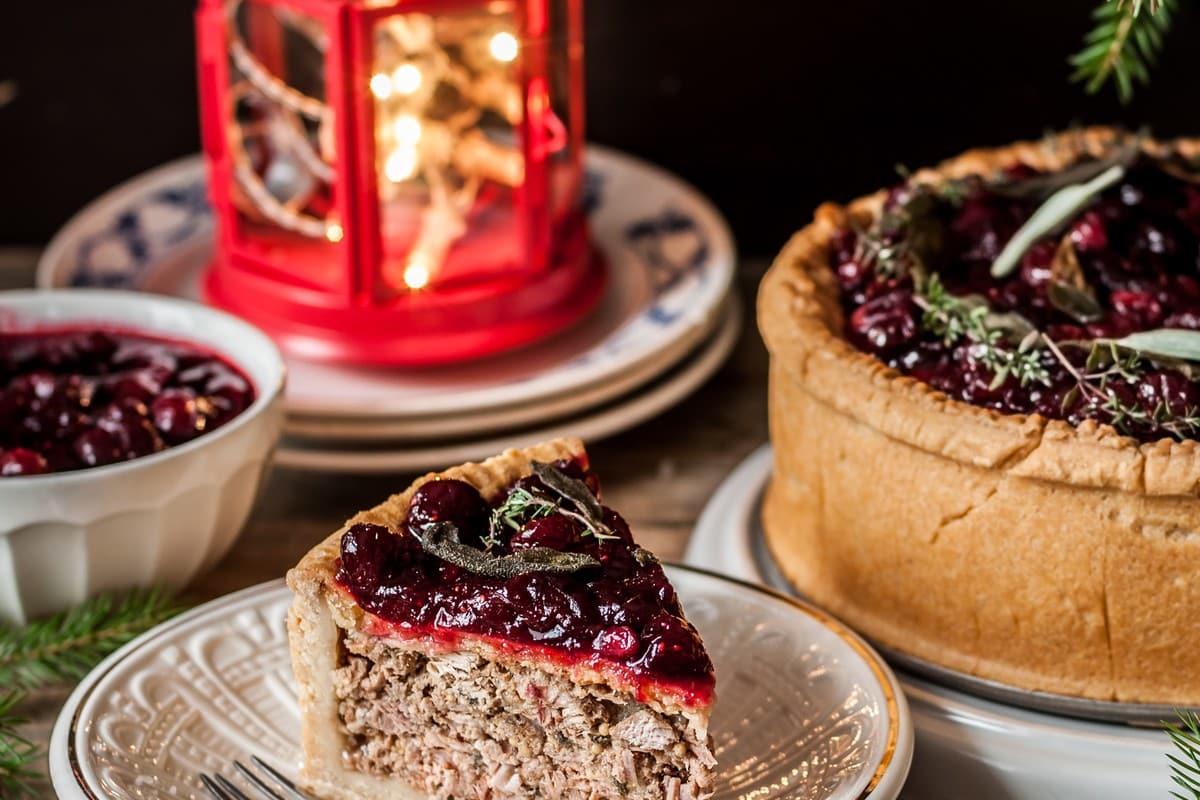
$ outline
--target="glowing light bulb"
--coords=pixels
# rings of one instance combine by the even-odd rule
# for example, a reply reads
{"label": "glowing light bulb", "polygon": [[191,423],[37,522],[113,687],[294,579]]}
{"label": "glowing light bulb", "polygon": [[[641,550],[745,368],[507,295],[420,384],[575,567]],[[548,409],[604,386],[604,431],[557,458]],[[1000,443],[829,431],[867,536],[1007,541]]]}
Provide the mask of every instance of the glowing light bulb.
{"label": "glowing light bulb", "polygon": [[329,242],[334,243],[340,242],[344,237],[344,230],[340,224],[336,223],[330,223],[326,229],[326,237]]}
{"label": "glowing light bulb", "polygon": [[397,141],[410,146],[414,145],[421,138],[422,132],[422,127],[420,122],[415,116],[406,114],[398,117],[393,124],[393,132]]}
{"label": "glowing light bulb", "polygon": [[492,55],[496,60],[506,63],[514,61],[517,57],[519,52],[519,44],[517,40],[511,33],[505,32],[501,32],[494,35],[490,41],[489,48]]}
{"label": "glowing light bulb", "polygon": [[398,183],[413,177],[417,168],[418,158],[416,148],[410,145],[406,146],[402,145],[392,152],[385,163],[384,172],[389,181]]}
{"label": "glowing light bulb", "polygon": [[423,288],[428,284],[430,277],[429,269],[424,260],[420,255],[413,255],[404,272],[403,279],[407,287],[415,290]]}
{"label": "glowing light bulb", "polygon": [[370,80],[369,86],[373,94],[379,99],[384,100],[391,96],[393,92],[393,84],[392,80],[388,75],[381,73],[376,73]]}
{"label": "glowing light bulb", "polygon": [[390,80],[392,88],[401,95],[412,95],[419,90],[423,82],[423,75],[420,69],[413,64],[409,63],[402,65],[393,72]]}

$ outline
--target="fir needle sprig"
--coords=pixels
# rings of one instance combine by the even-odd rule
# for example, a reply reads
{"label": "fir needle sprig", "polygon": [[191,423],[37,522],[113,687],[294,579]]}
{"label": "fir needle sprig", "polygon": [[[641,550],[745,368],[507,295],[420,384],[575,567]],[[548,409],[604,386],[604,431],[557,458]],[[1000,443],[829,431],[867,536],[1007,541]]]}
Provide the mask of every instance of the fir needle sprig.
{"label": "fir needle sprig", "polygon": [[34,797],[36,793],[34,784],[43,777],[32,767],[33,763],[41,754],[41,750],[21,733],[21,727],[28,721],[16,714],[16,708],[24,698],[24,693],[14,690],[0,696],[0,798]]}
{"label": "fir needle sprig", "polygon": [[143,632],[178,613],[182,609],[161,589],[142,589],[129,592],[118,600],[113,594],[102,594],[63,612],[23,627],[0,625],[0,686],[11,689],[30,690],[53,684],[79,680],[102,659]]}
{"label": "fir needle sprig", "polygon": [[79,680],[101,660],[140,634],[183,610],[164,590],[151,588],[130,591],[121,597],[111,593],[99,595],[68,610],[22,627],[0,624],[0,684],[7,693],[0,696],[0,799],[34,795],[33,783],[43,778],[32,766],[42,751],[20,732],[25,720],[15,712],[28,691]]}
{"label": "fir needle sprig", "polygon": [[1069,59],[1075,69],[1072,80],[1084,82],[1087,93],[1096,93],[1112,79],[1121,102],[1126,103],[1132,98],[1135,82],[1148,83],[1150,69],[1155,63],[1178,8],[1178,0],[1104,0],[1093,12],[1094,28],[1085,36],[1084,49]]}
{"label": "fir needle sprig", "polygon": [[1164,723],[1164,728],[1178,752],[1168,754],[1172,780],[1184,793],[1173,791],[1172,796],[1181,800],[1200,800],[1200,716],[1195,711],[1176,709],[1179,724]]}

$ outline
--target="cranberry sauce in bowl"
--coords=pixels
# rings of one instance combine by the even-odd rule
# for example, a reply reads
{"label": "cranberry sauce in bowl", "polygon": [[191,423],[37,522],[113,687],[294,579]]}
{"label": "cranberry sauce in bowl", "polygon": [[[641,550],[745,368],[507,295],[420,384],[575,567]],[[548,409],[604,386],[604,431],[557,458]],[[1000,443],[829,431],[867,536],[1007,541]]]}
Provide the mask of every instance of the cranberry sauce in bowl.
{"label": "cranberry sauce in bowl", "polygon": [[[974,177],[932,186],[908,182],[890,191],[877,218],[867,228],[847,227],[833,237],[830,260],[840,287],[847,341],[895,369],[967,403],[1007,413],[1036,414],[1077,424],[1090,418],[1143,441],[1200,438],[1200,389],[1193,359],[1179,358],[1178,345],[1159,350],[1154,344],[1181,331],[1200,331],[1200,183],[1173,165],[1143,156],[1115,166],[1111,161],[1079,166],[1060,176],[1017,166],[992,179]],[[1057,204],[1066,214],[1037,230],[1030,217],[1066,186],[1077,186],[1097,180],[1081,208]]]}
{"label": "cranberry sauce in bowl", "polygon": [[[544,477],[548,465],[538,465],[539,475],[522,478],[489,505],[471,485],[457,480],[433,480],[416,490],[402,529],[394,531],[375,524],[355,524],[343,535],[336,579],[361,607],[403,632],[445,637],[460,633],[482,636],[500,644],[547,653],[562,661],[611,665],[639,686],[649,682],[677,687],[694,699],[707,699],[713,687],[713,667],[696,632],[685,619],[675,593],[657,560],[634,543],[629,527],[617,513],[596,501],[596,476],[576,462],[560,462],[549,467],[590,497],[591,513],[553,488],[564,481]],[[452,523],[456,540],[480,555],[449,561],[432,552],[444,553],[430,538],[438,523]],[[559,569],[519,571],[513,560],[533,551],[542,554],[541,562],[568,561]]]}
{"label": "cranberry sauce in bowl", "polygon": [[78,324],[64,327],[11,331],[0,330],[0,478],[25,476],[102,466],[155,453],[214,431],[247,409],[255,401],[255,387],[243,372],[227,360],[202,346],[139,332]]}

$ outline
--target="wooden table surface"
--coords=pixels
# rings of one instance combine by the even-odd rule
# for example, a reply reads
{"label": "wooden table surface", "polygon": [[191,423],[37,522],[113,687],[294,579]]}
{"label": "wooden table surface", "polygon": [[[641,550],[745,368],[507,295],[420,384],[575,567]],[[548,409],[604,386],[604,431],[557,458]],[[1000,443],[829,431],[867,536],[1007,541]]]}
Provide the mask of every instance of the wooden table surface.
{"label": "wooden table surface", "polygon": [[[741,265],[737,282],[747,319],[734,353],[720,371],[689,399],[658,417],[614,437],[588,444],[593,464],[603,480],[606,501],[623,513],[642,543],[668,561],[681,558],[694,523],[715,489],[741,459],[767,440],[766,417],[767,356],[753,324],[753,298],[767,261],[751,260]],[[413,475],[344,476],[275,469],[271,473],[247,526],[227,557],[210,572],[201,576],[185,591],[188,601],[199,602],[248,586],[279,577],[311,547],[360,509],[369,507],[408,484]],[[0,249],[0,289],[32,286],[36,249]],[[52,691],[33,697],[23,710],[31,719],[33,736],[44,743],[66,692]]]}

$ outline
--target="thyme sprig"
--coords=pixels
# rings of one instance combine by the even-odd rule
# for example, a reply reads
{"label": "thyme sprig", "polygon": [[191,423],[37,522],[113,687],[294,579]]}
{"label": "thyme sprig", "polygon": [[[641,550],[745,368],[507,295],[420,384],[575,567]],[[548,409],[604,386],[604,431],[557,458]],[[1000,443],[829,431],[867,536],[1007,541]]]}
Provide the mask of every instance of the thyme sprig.
{"label": "thyme sprig", "polygon": [[[1099,340],[1092,342],[1070,342],[1056,343],[1044,335],[1043,342],[1064,369],[1075,380],[1075,385],[1062,398],[1062,407],[1064,414],[1081,399],[1087,409],[1099,416],[1119,432],[1126,435],[1134,435],[1138,429],[1159,431],[1179,439],[1194,438],[1200,434],[1200,409],[1189,407],[1180,410],[1172,409],[1164,399],[1148,411],[1134,400],[1124,398],[1112,383],[1119,379],[1130,385],[1140,379],[1140,370],[1149,359],[1143,352],[1121,345],[1120,340]],[[1062,351],[1062,346],[1091,347],[1088,356],[1081,369]]]}
{"label": "thyme sprig", "polygon": [[1154,65],[1164,45],[1164,37],[1169,31],[1179,6],[1178,0],[1104,0],[1093,12],[1094,27],[1085,37],[1083,50],[1072,57],[1069,63],[1075,68],[1072,79],[1084,83],[1087,93],[1096,93],[1111,80],[1115,83],[1120,100],[1124,103],[1132,99],[1135,82],[1148,83],[1150,67]]}
{"label": "thyme sprig", "polygon": [[992,389],[1001,386],[1011,375],[1024,386],[1036,383],[1049,386],[1052,380],[1039,351],[1041,335],[1016,314],[995,314],[982,298],[956,296],[948,293],[936,272],[923,281],[913,297],[923,311],[921,323],[924,329],[942,338],[944,344],[951,346],[965,339],[972,343],[973,355],[994,374]]}
{"label": "thyme sprig", "polygon": [[532,518],[554,515],[563,515],[575,520],[583,526],[583,533],[603,541],[618,538],[603,520],[603,508],[585,483],[567,475],[552,465],[534,462],[531,469],[551,496],[547,496],[519,487],[513,489],[503,504],[494,510],[489,523],[489,531],[482,541],[489,550],[500,545],[500,534],[505,527],[517,531]]}
{"label": "thyme sprig", "polygon": [[1200,715],[1191,710],[1176,709],[1179,724],[1164,723],[1164,729],[1178,752],[1168,754],[1172,780],[1185,794],[1173,791],[1172,796],[1181,800],[1200,800]]}

